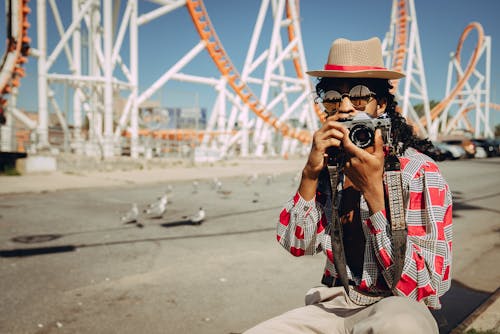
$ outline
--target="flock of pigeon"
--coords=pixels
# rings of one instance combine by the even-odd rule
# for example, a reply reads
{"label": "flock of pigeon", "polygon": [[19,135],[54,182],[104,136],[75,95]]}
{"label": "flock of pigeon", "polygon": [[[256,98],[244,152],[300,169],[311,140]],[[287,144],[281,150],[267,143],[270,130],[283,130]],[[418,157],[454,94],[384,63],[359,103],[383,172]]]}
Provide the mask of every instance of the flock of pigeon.
{"label": "flock of pigeon", "polygon": [[[142,213],[145,218],[155,219],[162,218],[166,211],[169,203],[169,195],[172,191],[172,186],[169,186],[166,192],[154,202],[150,204],[144,209]],[[141,227],[145,226],[140,222],[141,214],[137,203],[133,203],[131,209],[121,217],[121,222],[124,224],[136,224],[136,226]],[[204,220],[206,216],[204,209],[200,207],[197,213],[191,216],[184,216],[183,218],[189,222],[194,225],[200,225]]]}
{"label": "flock of pigeon", "polygon": [[[173,188],[170,184],[164,193],[154,202],[148,205],[141,213],[137,204],[138,203],[133,203],[131,209],[121,217],[121,222],[124,224],[134,224],[138,227],[142,227],[141,218],[155,219],[162,218],[165,213],[166,213],[169,202],[169,196],[172,194]],[[201,225],[206,217],[206,213],[202,206],[193,216],[183,216],[182,218],[193,225]],[[223,190],[222,183],[218,178],[213,178],[211,185],[213,190],[223,198],[228,198],[233,191],[224,189]],[[257,173],[255,173],[247,177],[244,182],[247,186],[252,184],[257,181],[259,177]],[[266,176],[266,184],[270,185],[279,174],[275,174]],[[194,194],[198,193],[199,187],[199,182],[195,180],[192,183],[192,193]],[[252,202],[255,203],[259,201],[260,195],[258,192],[254,192]],[[296,185],[300,177],[298,173],[292,179],[292,186]]]}

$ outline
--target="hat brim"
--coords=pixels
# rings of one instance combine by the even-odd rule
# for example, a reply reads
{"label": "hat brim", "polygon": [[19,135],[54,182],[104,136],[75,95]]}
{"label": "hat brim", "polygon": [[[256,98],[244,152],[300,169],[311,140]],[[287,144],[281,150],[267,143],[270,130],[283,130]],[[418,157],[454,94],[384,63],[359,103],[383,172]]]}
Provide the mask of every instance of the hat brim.
{"label": "hat brim", "polygon": [[317,70],[315,71],[307,71],[306,73],[311,76],[316,77],[341,78],[367,78],[390,79],[400,79],[406,76],[401,72],[386,70],[373,70],[351,71],[325,70]]}

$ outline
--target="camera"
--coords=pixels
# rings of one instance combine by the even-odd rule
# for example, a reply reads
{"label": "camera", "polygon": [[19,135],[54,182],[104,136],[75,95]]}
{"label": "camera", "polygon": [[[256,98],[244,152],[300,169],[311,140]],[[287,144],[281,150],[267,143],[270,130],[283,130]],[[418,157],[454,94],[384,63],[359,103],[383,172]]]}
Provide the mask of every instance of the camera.
{"label": "camera", "polygon": [[365,148],[374,145],[375,131],[377,129],[381,129],[382,137],[384,144],[391,144],[391,121],[388,115],[383,115],[377,118],[372,118],[365,113],[358,113],[354,118],[341,120],[349,131],[349,138],[355,145],[361,148]]}
{"label": "camera", "polygon": [[[361,148],[365,148],[374,145],[375,133],[375,129],[381,129],[382,138],[385,146],[386,145],[392,146],[391,133],[391,121],[389,116],[385,114],[376,118],[372,118],[367,114],[363,112],[359,112],[354,118],[350,118],[339,120],[339,122],[342,122],[349,131],[349,138],[355,145]],[[328,162],[330,164],[335,164],[344,159],[344,154],[342,148],[337,149],[337,148],[330,147],[327,151],[329,157]]]}

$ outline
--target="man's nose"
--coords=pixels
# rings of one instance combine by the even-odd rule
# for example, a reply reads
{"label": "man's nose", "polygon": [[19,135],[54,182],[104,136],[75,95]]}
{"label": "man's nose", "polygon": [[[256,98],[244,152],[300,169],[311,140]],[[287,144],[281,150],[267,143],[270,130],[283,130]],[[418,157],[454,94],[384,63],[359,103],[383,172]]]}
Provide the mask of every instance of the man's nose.
{"label": "man's nose", "polygon": [[343,113],[350,113],[355,111],[355,109],[349,97],[347,96],[343,96],[341,100],[339,108],[338,107],[338,112]]}

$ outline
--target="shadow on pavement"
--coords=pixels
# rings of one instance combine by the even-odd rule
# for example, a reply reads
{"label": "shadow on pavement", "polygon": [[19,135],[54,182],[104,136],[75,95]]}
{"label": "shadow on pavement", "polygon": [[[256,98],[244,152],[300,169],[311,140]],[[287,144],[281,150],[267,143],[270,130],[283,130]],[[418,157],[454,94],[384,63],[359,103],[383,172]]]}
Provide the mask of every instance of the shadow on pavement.
{"label": "shadow on pavement", "polygon": [[205,238],[224,236],[237,235],[274,231],[276,231],[274,227],[270,228],[266,228],[216,233],[195,234],[153,238],[148,238],[129,240],[104,242],[83,244],[53,246],[45,247],[9,249],[0,250],[0,257],[4,257],[8,258],[13,257],[25,257],[38,255],[42,255],[74,251],[78,248],[83,248],[107,246],[145,242],[153,242],[182,239]]}
{"label": "shadow on pavement", "polygon": [[500,214],[500,210],[497,210],[492,208],[481,206],[471,204],[471,202],[500,196],[500,193],[489,194],[478,197],[466,199],[462,198],[462,193],[457,191],[458,192],[453,192],[453,219],[461,216],[456,212],[463,210],[482,210]]}
{"label": "shadow on pavement", "polygon": [[487,300],[491,293],[477,290],[469,287],[456,280],[452,280],[450,289],[441,299],[442,305],[442,309],[437,311],[431,311],[439,324],[440,334],[448,334],[461,323],[485,301]]}
{"label": "shadow on pavement", "polygon": [[63,246],[42,247],[30,248],[26,248],[7,250],[0,250],[0,257],[24,257],[40,255],[53,254],[58,253],[71,252],[75,251],[77,247],[73,245],[61,245]]}

